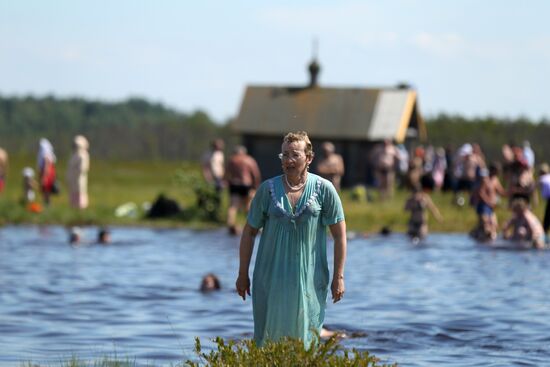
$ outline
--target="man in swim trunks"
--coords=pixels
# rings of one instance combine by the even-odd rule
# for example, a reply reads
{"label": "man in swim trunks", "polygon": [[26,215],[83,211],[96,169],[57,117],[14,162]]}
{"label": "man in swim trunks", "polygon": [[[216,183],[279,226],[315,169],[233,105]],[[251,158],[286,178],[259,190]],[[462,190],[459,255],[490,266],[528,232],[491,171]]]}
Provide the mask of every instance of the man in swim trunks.
{"label": "man in swim trunks", "polygon": [[229,185],[230,197],[230,203],[227,215],[227,223],[230,234],[237,234],[236,219],[238,210],[241,209],[247,212],[249,208],[251,199],[254,195],[255,191],[261,183],[261,175],[257,163],[254,158],[247,154],[247,149],[243,146],[237,146],[229,160],[226,169],[226,174],[225,178]]}
{"label": "man in swim trunks", "polygon": [[489,174],[489,170],[482,168],[479,174],[481,181],[476,194],[476,212],[478,216],[478,225],[472,232],[473,237],[481,241],[485,241],[491,239],[496,239],[497,235],[497,220],[494,211],[498,199],[497,190]]}

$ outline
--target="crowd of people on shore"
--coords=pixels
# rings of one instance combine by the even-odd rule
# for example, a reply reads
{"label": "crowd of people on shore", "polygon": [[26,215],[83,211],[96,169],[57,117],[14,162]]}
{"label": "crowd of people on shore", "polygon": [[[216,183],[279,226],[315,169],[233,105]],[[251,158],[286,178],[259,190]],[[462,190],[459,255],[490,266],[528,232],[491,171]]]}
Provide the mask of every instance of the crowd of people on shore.
{"label": "crowd of people on shore", "polygon": [[[41,213],[44,207],[50,207],[52,196],[60,194],[61,189],[57,172],[57,157],[53,146],[47,138],[40,138],[38,146],[36,170],[30,166],[24,167],[21,173],[22,177],[22,188],[21,203],[32,213]],[[86,209],[89,205],[88,192],[88,173],[90,165],[89,151],[89,141],[82,135],[77,135],[73,138],[72,147],[72,153],[68,161],[66,173],[66,184],[70,206],[75,209],[80,210]],[[4,190],[8,169],[8,153],[0,147],[0,193]],[[72,227],[68,229],[69,244],[78,246],[82,241],[82,234],[78,227]],[[110,242],[110,232],[104,228],[98,231],[97,243],[106,244]],[[39,193],[42,199],[41,203],[39,199]]]}
{"label": "crowd of people on shore", "polygon": [[[537,249],[543,247],[550,225],[550,167],[545,163],[536,165],[535,154],[527,140],[521,146],[510,144],[503,145],[501,158],[488,163],[480,144],[466,143],[457,149],[428,146],[418,146],[412,150],[386,139],[373,148],[367,163],[369,168],[367,185],[374,186],[378,191],[378,200],[385,200],[391,198],[397,185],[410,190],[410,197],[405,201],[404,209],[410,212],[408,232],[411,237],[421,239],[427,235],[428,212],[438,221],[443,221],[442,216],[430,197],[431,191],[446,191],[452,193],[453,203],[459,206],[471,206],[478,216],[477,226],[469,234],[478,241],[490,241],[496,239],[500,230],[503,237],[517,241],[531,241]],[[201,163],[204,178],[220,196],[227,187],[230,199],[227,211],[227,226],[230,234],[238,234],[237,215],[239,211],[246,213],[257,189],[262,182],[259,164],[242,145],[235,146],[231,155],[226,160],[224,154],[225,145],[223,140],[217,139],[211,143],[211,148],[204,156]],[[22,170],[23,201],[29,211],[38,212],[50,204],[52,195],[58,194],[60,190],[56,169],[57,158],[52,145],[46,138],[41,138],[38,145],[36,171],[29,165]],[[73,152],[68,161],[66,180],[69,202],[72,207],[81,210],[89,206],[87,181],[90,163],[88,139],[78,134],[73,140]],[[327,141],[321,144],[320,154],[315,157],[314,169],[320,176],[329,180],[339,192],[345,169],[344,161],[332,142]],[[8,171],[8,153],[0,147],[0,192],[4,189]],[[500,227],[494,209],[505,204],[510,210],[510,218]],[[531,209],[532,205],[539,205],[539,193],[546,206],[542,224]],[[538,173],[538,185],[535,178]]]}
{"label": "crowd of people on shore", "polygon": [[[522,146],[503,145],[501,159],[488,163],[480,144],[466,143],[457,149],[428,146],[419,146],[410,151],[402,145],[397,145],[387,138],[373,149],[368,164],[372,172],[366,174],[373,179],[368,184],[378,189],[378,200],[384,200],[392,198],[396,185],[411,191],[410,197],[405,201],[404,210],[410,212],[408,234],[415,239],[423,239],[428,233],[428,212],[438,221],[443,221],[442,215],[430,197],[430,191],[444,191],[452,193],[453,203],[459,207],[471,206],[479,219],[470,234],[478,241],[485,242],[496,240],[500,231],[505,239],[532,243],[535,248],[542,248],[545,244],[545,235],[550,227],[550,170],[548,164],[543,163],[536,167],[535,154],[527,140]],[[212,143],[212,150],[205,155],[202,166],[205,179],[220,192],[227,186],[231,196],[231,202],[227,217],[228,228],[233,235],[238,232],[235,219],[238,209],[246,212],[253,196],[261,181],[260,171],[256,162],[242,146],[238,146],[226,165],[224,161],[223,141],[217,140]],[[315,158],[315,169],[318,174],[332,182],[335,188],[340,191],[342,178],[345,172],[344,161],[330,141],[321,144],[321,154]],[[547,205],[542,225],[530,208],[538,203],[538,192]],[[510,218],[500,227],[495,212],[496,207],[505,205],[510,210]],[[538,173],[539,184],[534,180]]]}
{"label": "crowd of people on shore", "polygon": [[[383,200],[392,195],[394,182],[393,177],[397,173],[400,185],[413,191],[404,208],[411,212],[408,232],[411,237],[422,238],[427,234],[426,209],[439,221],[443,219],[429,196],[430,191],[452,191],[453,203],[460,207],[470,205],[476,213],[478,218],[477,224],[469,234],[480,242],[489,242],[497,239],[499,228],[504,239],[530,244],[536,248],[543,248],[550,224],[550,169],[546,162],[536,166],[535,154],[527,140],[521,146],[505,144],[502,148],[502,158],[488,163],[480,145],[473,143],[466,143],[456,149],[428,146],[415,148],[410,156],[406,150],[387,140],[374,150],[373,159],[377,180],[376,184],[380,192],[379,198]],[[543,225],[530,208],[534,205],[538,205],[538,192],[546,204]],[[494,209],[505,204],[510,211],[510,217],[500,228]],[[537,173],[539,178],[538,186],[535,178]]]}
{"label": "crowd of people on shore", "polygon": [[[24,167],[21,173],[22,177],[22,192],[21,201],[29,211],[37,213],[42,211],[44,206],[50,206],[52,196],[60,194],[60,185],[57,170],[57,157],[53,146],[47,138],[40,138],[38,146],[36,170],[30,166]],[[88,139],[81,135],[76,135],[73,140],[72,147],[72,153],[68,161],[66,173],[66,181],[70,206],[80,210],[87,208],[89,203],[88,196],[88,173],[90,164]],[[8,155],[4,149],[0,148],[0,193],[3,191],[7,177],[8,165]],[[42,203],[38,199],[38,192],[42,198]]]}

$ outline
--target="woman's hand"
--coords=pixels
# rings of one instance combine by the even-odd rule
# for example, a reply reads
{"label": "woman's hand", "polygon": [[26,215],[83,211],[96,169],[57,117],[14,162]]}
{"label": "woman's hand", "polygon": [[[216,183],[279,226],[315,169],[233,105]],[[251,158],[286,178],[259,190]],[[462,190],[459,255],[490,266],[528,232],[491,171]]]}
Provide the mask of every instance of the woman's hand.
{"label": "woman's hand", "polygon": [[250,297],[250,280],[248,275],[250,260],[252,255],[255,237],[259,230],[250,226],[247,221],[242,233],[239,252],[239,275],[236,282],[236,288],[239,295],[245,300],[247,293]]}
{"label": "woman's hand", "polygon": [[347,244],[346,235],[346,228],[345,221],[341,221],[329,227],[334,240],[334,263],[333,278],[331,287],[333,303],[340,301],[343,297],[345,291],[344,278],[344,266],[346,255]]}
{"label": "woman's hand", "polygon": [[342,276],[334,277],[331,286],[332,297],[333,303],[340,301],[343,297],[345,291],[345,287],[344,280]]}
{"label": "woman's hand", "polygon": [[236,286],[237,292],[243,299],[244,300],[246,299],[246,295],[247,293],[250,297],[250,280],[248,276],[249,275],[243,275],[239,274],[239,275],[236,282]]}

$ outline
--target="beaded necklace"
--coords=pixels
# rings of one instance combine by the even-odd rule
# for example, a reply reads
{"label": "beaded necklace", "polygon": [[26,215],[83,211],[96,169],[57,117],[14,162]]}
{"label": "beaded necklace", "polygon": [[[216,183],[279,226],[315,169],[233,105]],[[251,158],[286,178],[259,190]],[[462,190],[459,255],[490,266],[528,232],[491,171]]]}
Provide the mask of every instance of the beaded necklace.
{"label": "beaded necklace", "polygon": [[289,191],[298,191],[302,189],[306,183],[307,181],[307,174],[306,172],[306,177],[303,183],[296,185],[298,186],[293,186],[289,183],[288,178],[286,174],[284,175],[285,179],[285,181],[289,189]]}

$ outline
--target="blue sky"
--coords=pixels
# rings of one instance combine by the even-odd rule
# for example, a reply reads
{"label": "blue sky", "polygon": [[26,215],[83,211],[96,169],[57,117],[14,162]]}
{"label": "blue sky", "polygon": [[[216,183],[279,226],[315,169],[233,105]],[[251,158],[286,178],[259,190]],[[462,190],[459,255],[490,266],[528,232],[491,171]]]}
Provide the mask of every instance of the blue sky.
{"label": "blue sky", "polygon": [[311,58],[313,38],[319,39],[320,84],[325,86],[358,87],[392,86],[401,81],[409,82],[418,90],[421,110],[426,116],[444,112],[475,116],[494,115],[502,117],[526,116],[535,119],[550,117],[550,98],[547,93],[550,82],[550,27],[547,23],[550,12],[550,1],[441,0],[333,1],[188,1],[160,0],[156,1],[0,0],[0,95],[53,94],[60,97],[75,96],[112,101],[138,96],[187,112],[202,108],[220,122],[237,115],[246,84],[302,85],[307,81],[306,67]]}

